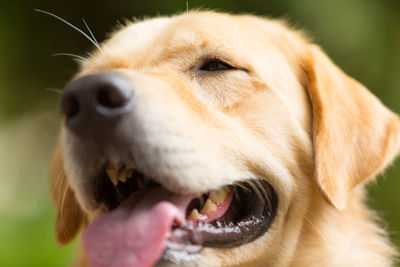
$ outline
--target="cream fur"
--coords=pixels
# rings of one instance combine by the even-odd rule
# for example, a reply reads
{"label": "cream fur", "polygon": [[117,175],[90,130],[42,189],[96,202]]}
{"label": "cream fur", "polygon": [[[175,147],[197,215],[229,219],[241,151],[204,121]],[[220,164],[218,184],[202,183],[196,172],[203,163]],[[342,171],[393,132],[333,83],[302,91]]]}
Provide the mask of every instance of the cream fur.
{"label": "cream fur", "polygon": [[[103,71],[120,73],[131,80],[135,88],[134,127],[135,150],[138,154],[137,165],[169,190],[180,193],[203,192],[250,177],[266,178],[275,189],[279,198],[278,213],[272,226],[264,235],[253,242],[233,249],[205,249],[196,265],[204,266],[390,266],[394,252],[383,230],[375,222],[373,213],[363,204],[364,192],[362,185],[388,164],[399,150],[400,125],[398,117],[389,111],[361,85],[350,79],[328,60],[326,56],[300,32],[289,28],[283,22],[243,15],[237,16],[211,12],[189,12],[169,18],[158,18],[130,24],[114,33],[101,47],[103,52],[97,51],[90,57],[77,76]],[[75,205],[73,210],[61,207],[66,204],[58,189],[52,192],[59,211],[57,234],[60,243],[67,243],[86,222],[92,220],[96,213],[82,188],[79,158],[73,157],[69,148],[74,142],[74,137],[64,130],[59,148],[53,164],[52,183],[69,190],[68,206]],[[225,59],[238,70],[212,75],[202,74],[193,70],[205,56]],[[67,218],[73,218],[74,223],[70,225],[59,224]]]}

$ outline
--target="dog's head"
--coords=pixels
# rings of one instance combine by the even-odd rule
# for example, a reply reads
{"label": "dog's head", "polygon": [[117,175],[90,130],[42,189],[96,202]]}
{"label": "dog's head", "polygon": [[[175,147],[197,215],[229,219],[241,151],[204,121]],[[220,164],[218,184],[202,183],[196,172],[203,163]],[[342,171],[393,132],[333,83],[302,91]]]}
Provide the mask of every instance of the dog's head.
{"label": "dog's head", "polygon": [[83,64],[80,72],[66,87],[61,98],[61,109],[65,119],[51,174],[52,192],[58,211],[56,233],[59,243],[68,243],[83,226],[88,226],[83,234],[83,244],[90,263],[97,267],[117,262],[125,266],[140,266],[196,263],[204,266],[246,264],[261,262],[266,266],[289,261],[295,249],[310,203],[317,201],[328,203],[337,210],[344,210],[356,193],[353,189],[378,173],[393,159],[400,145],[400,125],[398,117],[387,109],[359,83],[347,76],[332,63],[323,52],[300,33],[290,29],[281,22],[248,16],[235,16],[210,12],[190,12],[169,18],[157,18],[129,25],[116,32]]}

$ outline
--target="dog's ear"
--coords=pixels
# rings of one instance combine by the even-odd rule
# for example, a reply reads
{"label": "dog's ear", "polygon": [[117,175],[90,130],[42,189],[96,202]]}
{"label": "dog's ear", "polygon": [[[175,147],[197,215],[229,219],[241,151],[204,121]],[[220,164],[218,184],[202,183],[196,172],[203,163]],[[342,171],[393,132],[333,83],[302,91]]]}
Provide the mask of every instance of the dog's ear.
{"label": "dog's ear", "polygon": [[53,201],[55,203],[57,215],[55,226],[55,232],[56,238],[59,244],[66,244],[71,241],[80,229],[86,222],[86,217],[76,199],[74,193],[70,187],[67,180],[66,174],[64,170],[61,145],[59,144],[54,155],[50,171],[50,189]]}
{"label": "dog's ear", "polygon": [[310,45],[310,52],[305,64],[305,68],[308,79],[308,88],[313,114],[313,138],[315,169],[314,176],[319,187],[330,203],[340,210],[344,209],[349,195],[354,187],[366,181],[382,170],[395,156],[399,149],[400,141],[400,124],[399,117],[386,108],[383,104],[362,85],[342,72],[316,45]]}

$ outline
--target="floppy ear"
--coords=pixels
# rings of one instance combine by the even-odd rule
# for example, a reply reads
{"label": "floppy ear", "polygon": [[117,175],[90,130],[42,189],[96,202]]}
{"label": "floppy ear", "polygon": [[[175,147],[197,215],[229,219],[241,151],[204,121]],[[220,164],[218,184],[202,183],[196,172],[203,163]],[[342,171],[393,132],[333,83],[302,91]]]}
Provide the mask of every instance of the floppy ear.
{"label": "floppy ear", "polygon": [[353,188],[374,176],[383,169],[395,156],[399,149],[400,141],[400,126],[399,117],[386,108],[383,104],[362,85],[342,72],[317,46],[311,44],[309,56],[306,63],[306,72],[308,76],[308,87],[313,113],[313,138],[315,169],[314,175],[318,185],[329,202],[342,211],[345,207],[348,196]]}
{"label": "floppy ear", "polygon": [[60,145],[60,141],[54,155],[50,171],[50,182],[51,194],[56,207],[57,214],[55,226],[55,232],[56,238],[59,244],[65,244],[71,241],[80,229],[82,225],[86,223],[86,217],[83,212],[76,199],[74,193],[71,189],[68,183],[63,164],[61,143]]}

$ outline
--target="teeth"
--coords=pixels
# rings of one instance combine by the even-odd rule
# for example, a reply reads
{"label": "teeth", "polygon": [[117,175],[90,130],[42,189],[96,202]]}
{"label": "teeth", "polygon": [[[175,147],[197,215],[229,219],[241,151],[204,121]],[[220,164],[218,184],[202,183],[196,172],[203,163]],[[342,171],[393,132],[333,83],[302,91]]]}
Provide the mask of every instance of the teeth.
{"label": "teeth", "polygon": [[202,196],[199,200],[201,209],[199,213],[198,209],[193,209],[190,214],[188,218],[188,219],[197,220],[207,218],[207,214],[218,209],[217,204],[222,203],[225,199],[227,195],[230,191],[228,187],[224,187],[220,189],[209,192],[209,196],[203,205],[204,199],[203,201]]}
{"label": "teeth", "polygon": [[204,207],[201,209],[200,213],[205,214],[207,214],[217,209],[217,207],[212,201],[210,198],[208,198],[205,203]]}
{"label": "teeth", "polygon": [[123,168],[119,174],[119,180],[124,183],[125,183],[128,177],[128,174],[129,170],[125,168]]}
{"label": "teeth", "polygon": [[211,191],[209,195],[209,200],[210,198],[213,203],[220,203],[224,201],[229,191],[230,190],[226,187],[221,188],[223,189]]}
{"label": "teeth", "polygon": [[133,174],[133,168],[128,168],[127,175],[128,178],[131,178]]}
{"label": "teeth", "polygon": [[197,219],[201,219],[202,217],[202,216],[198,211],[197,209],[193,209],[190,215],[189,214],[189,219],[193,220]]}
{"label": "teeth", "polygon": [[110,179],[114,185],[117,185],[119,181],[123,182],[124,184],[127,180],[127,179],[131,177],[133,173],[133,168],[129,167],[131,166],[126,166],[120,163],[117,164],[110,161],[107,165],[106,172]]}
{"label": "teeth", "polygon": [[119,180],[118,175],[118,170],[116,169],[107,168],[106,172],[110,179],[114,185],[117,185]]}

